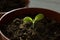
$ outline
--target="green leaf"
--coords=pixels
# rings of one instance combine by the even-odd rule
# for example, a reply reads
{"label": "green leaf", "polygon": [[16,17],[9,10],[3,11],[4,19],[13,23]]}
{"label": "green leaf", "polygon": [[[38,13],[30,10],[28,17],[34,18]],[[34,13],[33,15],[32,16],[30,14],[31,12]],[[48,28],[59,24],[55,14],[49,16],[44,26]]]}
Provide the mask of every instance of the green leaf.
{"label": "green leaf", "polygon": [[35,16],[35,21],[38,21],[43,19],[44,17],[44,15],[43,14],[39,14]]}
{"label": "green leaf", "polygon": [[30,17],[27,17],[23,18],[23,20],[24,23],[30,22],[33,22],[32,18]]}

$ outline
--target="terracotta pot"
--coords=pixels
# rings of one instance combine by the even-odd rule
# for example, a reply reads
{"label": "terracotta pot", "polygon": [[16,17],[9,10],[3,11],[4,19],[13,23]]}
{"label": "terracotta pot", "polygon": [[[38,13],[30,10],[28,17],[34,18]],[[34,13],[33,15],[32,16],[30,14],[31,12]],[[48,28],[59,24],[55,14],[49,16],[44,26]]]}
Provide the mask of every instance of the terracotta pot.
{"label": "terracotta pot", "polygon": [[[22,4],[21,1],[19,2],[19,0],[17,0],[18,1],[18,3],[14,1],[13,3],[8,1],[8,2],[5,2],[5,4],[3,3],[4,1],[1,3],[0,4],[2,4],[2,6],[0,7],[0,12],[7,12],[14,9],[17,9],[17,8],[24,8],[24,7],[28,7],[29,4],[29,0],[24,0],[25,3],[24,3],[24,5],[22,6]],[[8,4],[7,3],[8,3]],[[7,5],[6,5],[7,4]],[[5,6],[4,5],[5,5]],[[1,7],[2,7],[2,8]]]}
{"label": "terracotta pot", "polygon": [[[3,25],[9,23],[9,21],[13,20],[15,17],[19,16],[20,17],[24,17],[28,15],[29,16],[34,16],[39,13],[42,13],[43,14],[50,19],[53,19],[60,23],[60,13],[50,10],[42,8],[24,8],[22,9],[16,9],[9,12],[8,12],[1,17],[0,22],[0,28],[4,29],[3,28]],[[9,38],[5,36],[4,35],[4,34],[1,29],[1,34],[3,34],[2,36],[6,38]]]}

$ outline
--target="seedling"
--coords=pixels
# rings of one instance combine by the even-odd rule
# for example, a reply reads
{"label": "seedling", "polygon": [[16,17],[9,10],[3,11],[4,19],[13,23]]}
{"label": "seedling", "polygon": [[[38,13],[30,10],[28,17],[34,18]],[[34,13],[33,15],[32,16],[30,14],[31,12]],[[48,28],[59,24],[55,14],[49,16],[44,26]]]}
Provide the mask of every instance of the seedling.
{"label": "seedling", "polygon": [[31,22],[33,23],[33,29],[34,27],[35,22],[42,20],[44,17],[44,15],[42,14],[38,14],[38,16],[37,14],[33,20],[32,18],[28,16],[24,18],[23,17],[23,21],[24,23]]}

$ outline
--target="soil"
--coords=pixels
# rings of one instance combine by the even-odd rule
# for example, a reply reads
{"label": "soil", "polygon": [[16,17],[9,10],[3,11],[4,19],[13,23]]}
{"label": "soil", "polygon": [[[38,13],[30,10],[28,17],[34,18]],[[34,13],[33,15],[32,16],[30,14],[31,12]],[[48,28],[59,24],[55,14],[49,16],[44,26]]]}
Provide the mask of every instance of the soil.
{"label": "soil", "polygon": [[42,20],[35,23],[35,27],[33,29],[32,27],[32,23],[31,22],[24,24],[23,23],[22,19],[18,18],[17,18],[12,21],[13,22],[8,25],[5,25],[6,29],[5,27],[5,30],[2,30],[3,34],[12,40],[60,40],[60,23],[58,23],[54,20],[51,20],[46,17],[47,18],[42,19]]}

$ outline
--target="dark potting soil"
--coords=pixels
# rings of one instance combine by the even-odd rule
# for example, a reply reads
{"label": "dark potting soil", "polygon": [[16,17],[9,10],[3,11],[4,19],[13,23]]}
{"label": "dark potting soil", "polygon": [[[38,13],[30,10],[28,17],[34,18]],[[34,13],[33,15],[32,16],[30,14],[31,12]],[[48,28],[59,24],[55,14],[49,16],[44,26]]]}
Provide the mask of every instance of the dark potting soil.
{"label": "dark potting soil", "polygon": [[0,11],[2,12],[6,12],[14,9],[19,8],[25,7],[26,3],[25,5],[25,0],[0,0]]}
{"label": "dark potting soil", "polygon": [[33,30],[32,26],[32,23],[28,23],[24,24],[23,23],[22,19],[17,18],[13,20],[13,22],[8,25],[5,25],[6,29],[1,31],[3,32],[3,34],[12,40],[60,40],[60,23],[58,23],[54,20],[51,20],[47,18],[42,19],[42,20],[35,23],[35,26]]}

